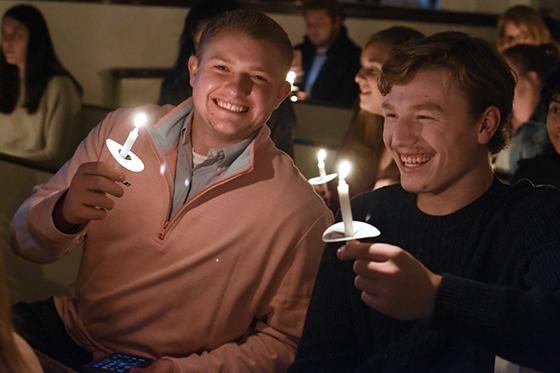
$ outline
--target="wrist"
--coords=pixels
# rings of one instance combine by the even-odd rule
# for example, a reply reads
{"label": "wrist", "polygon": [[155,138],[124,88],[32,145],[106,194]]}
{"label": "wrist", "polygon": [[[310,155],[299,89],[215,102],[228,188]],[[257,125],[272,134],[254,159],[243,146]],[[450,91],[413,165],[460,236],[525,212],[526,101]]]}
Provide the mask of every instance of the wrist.
{"label": "wrist", "polygon": [[74,224],[70,222],[64,217],[63,210],[63,206],[67,193],[65,192],[59,199],[56,203],[54,207],[52,216],[54,225],[61,232],[67,234],[71,234],[75,233],[79,230],[80,226],[79,224]]}

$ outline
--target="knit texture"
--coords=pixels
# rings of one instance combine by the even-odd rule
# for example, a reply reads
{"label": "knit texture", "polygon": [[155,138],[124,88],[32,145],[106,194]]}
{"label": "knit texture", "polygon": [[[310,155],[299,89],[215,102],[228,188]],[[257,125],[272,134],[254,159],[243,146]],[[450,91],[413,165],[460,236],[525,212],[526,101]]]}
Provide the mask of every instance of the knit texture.
{"label": "knit texture", "polygon": [[560,369],[560,258],[560,192],[550,187],[533,187],[529,182],[521,182],[510,188],[496,180],[485,194],[464,208],[445,216],[428,216],[416,207],[416,195],[405,192],[398,184],[356,197],[352,204],[355,219],[375,225],[382,233],[375,241],[396,245],[408,251],[433,272],[443,276],[430,320],[398,321],[371,309],[360,300],[360,292],[353,285],[354,274],[351,262],[342,262],[336,258],[337,245],[327,245],[324,255],[295,362],[289,372],[493,372],[495,354],[511,361],[540,370],[556,371]]}

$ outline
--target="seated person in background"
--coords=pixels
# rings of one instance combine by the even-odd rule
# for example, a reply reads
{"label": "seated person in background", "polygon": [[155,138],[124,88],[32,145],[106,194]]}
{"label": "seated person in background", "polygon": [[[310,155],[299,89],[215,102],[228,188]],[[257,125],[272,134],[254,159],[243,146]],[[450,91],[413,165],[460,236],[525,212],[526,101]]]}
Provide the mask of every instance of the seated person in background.
{"label": "seated person in background", "polygon": [[541,15],[535,10],[529,6],[525,5],[517,5],[508,9],[499,17],[497,26],[498,32],[497,49],[501,52],[516,45],[522,44],[539,45],[551,42],[550,35]]}
{"label": "seated person in background", "polygon": [[301,67],[297,66],[296,70],[301,69],[300,75],[302,79],[295,81],[301,92],[297,93],[299,99],[319,103],[350,107],[354,104],[358,94],[358,90],[353,80],[360,67],[360,48],[348,37],[346,28],[343,24],[344,16],[343,7],[335,0],[304,0],[302,6],[306,30],[307,34],[303,42],[295,47],[297,53],[301,53]]}
{"label": "seated person in background", "polygon": [[516,171],[518,163],[521,159],[531,158],[541,153],[550,143],[546,134],[546,123],[547,103],[543,101],[541,94],[543,83],[556,65],[558,60],[558,52],[554,46],[550,44],[540,46],[530,45],[518,45],[508,49],[503,52],[506,61],[515,74],[516,82],[511,125],[512,134],[509,148],[497,156],[500,157],[506,154],[507,160],[502,168],[511,175]]}
{"label": "seated person in background", "polygon": [[[297,170],[291,159],[273,146],[265,121],[291,90],[286,78],[293,52],[288,36],[276,22],[260,12],[239,10],[225,13],[209,22],[202,35],[197,55],[189,57],[188,65],[193,96],[176,107],[169,105],[144,107],[151,120],[141,131],[133,149],[146,165],[142,173],[131,173],[117,166],[104,144],[108,136],[122,144],[131,128],[133,116],[139,109],[121,109],[112,113],[86,137],[70,161],[46,184],[37,187],[16,213],[12,223],[11,242],[16,253],[34,262],[56,261],[83,240],[83,255],[76,282],[67,294],[36,303],[13,306],[18,330],[33,347],[76,369],[92,359],[92,353],[120,352],[158,359],[150,369],[155,372],[202,372],[226,370],[270,372],[283,371],[293,361],[321,253],[321,234],[332,220],[332,214]],[[120,183],[126,179],[132,185],[124,191]]]}
{"label": "seated person in background", "polygon": [[27,343],[18,335],[13,330],[10,319],[10,315],[8,290],[6,284],[6,277],[2,251],[0,249],[0,372],[7,373],[39,373],[43,372],[36,355]]}
{"label": "seated person in background", "polygon": [[[177,59],[173,67],[165,77],[162,83],[160,95],[158,102],[161,105],[168,104],[177,105],[192,95],[192,91],[189,83],[189,74],[187,66],[187,61],[190,56],[195,54],[203,31],[210,19],[227,11],[239,9],[239,4],[234,0],[199,0],[193,2],[185,19],[183,30],[181,34]],[[278,108],[273,113],[267,122],[267,124],[271,130],[271,138],[279,149],[285,152],[293,158],[294,154],[293,147],[293,130],[296,124],[295,112],[290,100],[284,100]]]}
{"label": "seated person in background", "polygon": [[548,78],[546,93],[550,99],[548,105],[548,112],[546,120],[548,135],[551,145],[545,149],[542,153],[530,159],[520,160],[518,168],[512,179],[512,183],[524,178],[531,180],[536,185],[550,184],[560,188],[560,68]]}
{"label": "seated person in background", "polygon": [[295,362],[289,372],[493,372],[495,355],[538,370],[559,371],[558,341],[560,337],[560,192],[554,188],[536,188],[526,181],[510,187],[495,179],[490,164],[490,154],[498,151],[506,143],[507,127],[511,112],[515,81],[505,61],[485,41],[457,32],[443,32],[420,40],[401,49],[384,63],[379,85],[384,99],[384,141],[399,166],[401,183],[359,196],[352,203],[355,219],[367,222],[379,228],[381,235],[368,243],[353,241],[344,246],[328,244],[324,253]]}
{"label": "seated person in background", "polygon": [[[408,27],[396,26],[378,32],[371,36],[362,49],[361,58],[361,68],[355,76],[355,80],[359,87],[359,110],[353,118],[337,153],[337,160],[349,160],[353,166],[353,170],[346,179],[350,187],[351,196],[399,182],[399,171],[390,154],[383,143],[382,135],[383,131],[383,119],[381,106],[383,99],[377,86],[382,66],[389,56],[409,41],[424,37],[421,33]],[[323,195],[329,207],[335,212],[338,208],[338,198],[336,192],[336,182],[331,182],[327,193],[323,194],[325,190],[323,186],[316,188],[317,192]]]}
{"label": "seated person in background", "polygon": [[2,51],[0,55],[0,118],[0,153],[41,162],[53,167],[58,167],[71,156],[73,151],[80,140],[80,130],[78,116],[81,106],[81,87],[71,74],[62,66],[55,54],[47,26],[43,16],[35,7],[28,5],[17,5],[7,10],[2,19]]}

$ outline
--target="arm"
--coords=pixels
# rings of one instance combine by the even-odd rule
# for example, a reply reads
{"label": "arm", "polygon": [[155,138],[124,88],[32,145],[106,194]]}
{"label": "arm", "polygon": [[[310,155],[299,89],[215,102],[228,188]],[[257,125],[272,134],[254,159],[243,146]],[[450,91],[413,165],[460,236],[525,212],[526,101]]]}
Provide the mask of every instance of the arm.
{"label": "arm", "polygon": [[81,139],[79,138],[80,134],[79,112],[81,108],[81,101],[79,93],[69,78],[65,77],[56,76],[51,78],[43,97],[46,101],[43,112],[39,113],[42,117],[41,127],[45,143],[43,148],[31,151],[21,155],[27,159],[40,161],[53,166],[58,167],[71,156],[72,152]]}
{"label": "arm", "polygon": [[[526,289],[492,285],[448,275],[444,275],[439,289],[430,323],[433,328],[461,334],[475,343],[489,348],[505,359],[537,370],[556,371],[560,370],[560,357],[558,346],[560,338],[560,263],[560,232],[557,224],[560,220],[560,202],[544,198],[540,206],[534,206],[534,212],[523,228],[522,243],[527,249],[529,254],[524,267],[526,271],[524,276]],[[541,206],[547,202],[546,208]]]}
{"label": "arm", "polygon": [[[153,366],[141,371],[146,372],[233,372],[274,372],[285,371],[292,362],[302,329],[320,257],[321,244],[319,238],[332,219],[332,215],[327,210],[312,225],[298,243],[291,258],[291,262],[272,297],[263,306],[269,313],[262,319],[256,321],[255,327],[246,334],[241,340],[227,343],[215,349],[181,358],[164,357]],[[173,362],[173,367],[168,363]]]}
{"label": "arm", "polygon": [[15,253],[31,261],[42,263],[53,262],[63,256],[85,236],[87,229],[83,229],[76,233],[67,234],[59,230],[55,225],[53,214],[59,201],[66,193],[78,169],[82,163],[99,160],[104,143],[115,121],[117,121],[119,116],[116,112],[108,115],[101,125],[97,126],[79,146],[74,155],[46,184],[34,187],[32,194],[17,211],[12,221],[10,236],[10,243]]}

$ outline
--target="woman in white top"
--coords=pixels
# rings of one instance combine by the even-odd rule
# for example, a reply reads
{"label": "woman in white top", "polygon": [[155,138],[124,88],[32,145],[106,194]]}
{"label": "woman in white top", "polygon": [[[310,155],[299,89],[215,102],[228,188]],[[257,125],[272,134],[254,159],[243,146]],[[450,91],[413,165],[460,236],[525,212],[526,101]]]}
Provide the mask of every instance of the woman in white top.
{"label": "woman in white top", "polygon": [[41,162],[53,167],[57,167],[70,157],[78,142],[80,133],[78,115],[80,110],[82,89],[77,81],[61,64],[56,56],[45,20],[41,14],[35,7],[27,5],[18,5],[7,10],[2,19],[1,31],[2,37],[0,60],[0,153]]}

